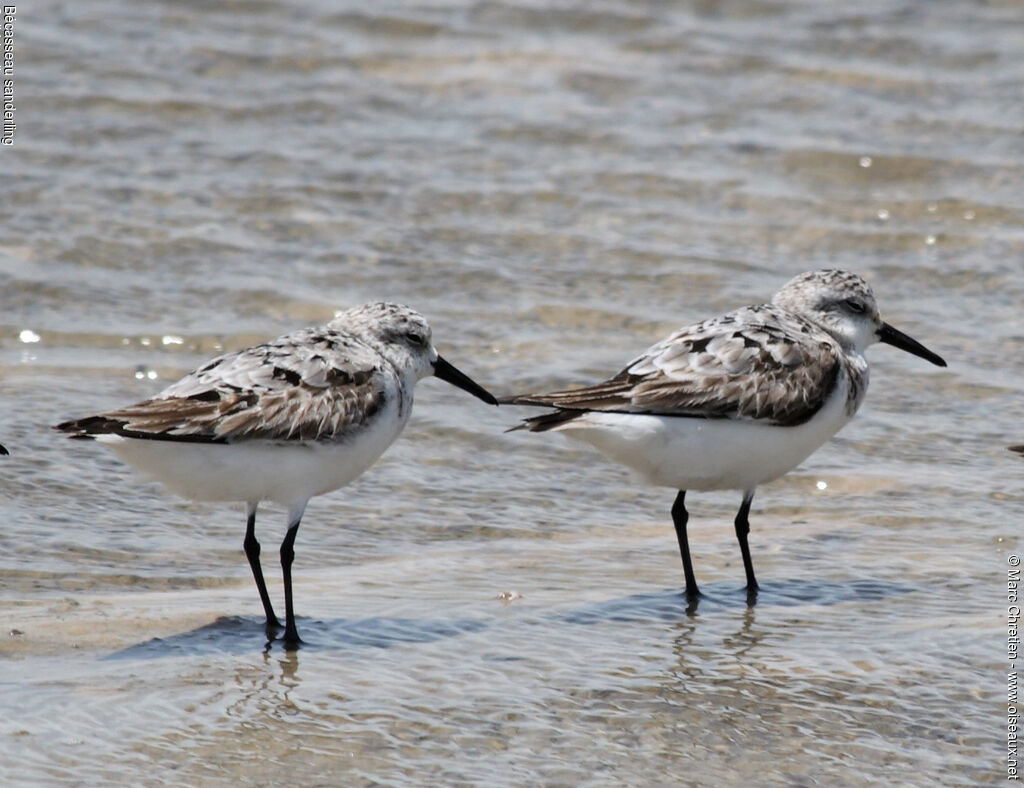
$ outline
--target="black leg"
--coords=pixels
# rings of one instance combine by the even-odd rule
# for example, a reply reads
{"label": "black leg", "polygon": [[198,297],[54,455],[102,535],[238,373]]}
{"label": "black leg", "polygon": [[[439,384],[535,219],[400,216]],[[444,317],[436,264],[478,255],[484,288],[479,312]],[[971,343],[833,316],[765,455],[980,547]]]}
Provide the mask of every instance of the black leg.
{"label": "black leg", "polygon": [[266,625],[268,637],[272,637],[271,630],[279,629],[281,625],[274,612],[266,586],[260,562],[261,547],[255,536],[255,526],[256,504],[249,504],[246,535],[243,544],[244,550],[252,571],[265,612],[266,618]]}
{"label": "black leg", "polygon": [[748,515],[754,491],[750,490],[745,493],[738,513],[735,520],[735,530],[741,550],[747,582],[748,603],[757,598],[758,586],[754,573],[748,543],[748,536],[750,529]]}
{"label": "black leg", "polygon": [[283,572],[286,612],[286,619],[284,641],[286,648],[290,650],[297,648],[302,642],[298,634],[295,620],[293,602],[291,569],[294,558],[294,543],[301,520],[301,514],[290,522],[287,532],[280,549],[281,561]]}
{"label": "black leg", "polygon": [[691,559],[686,530],[688,515],[684,502],[686,491],[680,489],[671,511],[679,545],[683,565],[686,584],[686,595],[692,601],[701,595],[696,582]]}

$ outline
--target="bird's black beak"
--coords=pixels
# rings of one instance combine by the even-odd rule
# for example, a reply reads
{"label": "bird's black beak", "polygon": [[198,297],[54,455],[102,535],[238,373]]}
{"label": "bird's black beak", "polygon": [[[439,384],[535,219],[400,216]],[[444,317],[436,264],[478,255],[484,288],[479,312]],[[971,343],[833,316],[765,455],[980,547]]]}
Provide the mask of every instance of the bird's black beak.
{"label": "bird's black beak", "polygon": [[927,360],[940,367],[947,367],[946,362],[939,356],[926,348],[920,343],[888,324],[883,323],[877,334],[879,341],[893,346]]}
{"label": "bird's black beak", "polygon": [[439,355],[434,363],[434,375],[439,378],[475,396],[489,404],[498,405],[497,401],[493,395],[460,371]]}

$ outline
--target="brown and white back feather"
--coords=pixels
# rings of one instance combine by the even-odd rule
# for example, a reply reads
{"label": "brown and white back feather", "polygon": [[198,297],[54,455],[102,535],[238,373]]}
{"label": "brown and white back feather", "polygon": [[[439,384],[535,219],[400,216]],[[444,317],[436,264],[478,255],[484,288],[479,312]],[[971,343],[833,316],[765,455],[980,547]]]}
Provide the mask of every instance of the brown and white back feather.
{"label": "brown and white back feather", "polygon": [[[58,429],[80,437],[108,434],[147,439],[226,443],[250,440],[309,441],[335,441],[343,439],[349,430],[373,418],[385,404],[387,380],[397,380],[398,372],[376,350],[357,338],[326,326],[300,330],[263,344],[220,356],[173,384],[154,397],[123,408],[57,425]],[[401,384],[391,388],[401,392]]]}
{"label": "brown and white back feather", "polygon": [[612,378],[592,386],[540,394],[517,395],[500,400],[512,404],[550,406],[558,411],[527,419],[518,428],[541,432],[562,425],[589,411],[650,414],[668,416],[756,421],[783,426],[799,425],[811,419],[829,397],[845,364],[851,380],[859,376],[834,338],[808,320],[771,304],[746,307],[677,331],[642,354]]}

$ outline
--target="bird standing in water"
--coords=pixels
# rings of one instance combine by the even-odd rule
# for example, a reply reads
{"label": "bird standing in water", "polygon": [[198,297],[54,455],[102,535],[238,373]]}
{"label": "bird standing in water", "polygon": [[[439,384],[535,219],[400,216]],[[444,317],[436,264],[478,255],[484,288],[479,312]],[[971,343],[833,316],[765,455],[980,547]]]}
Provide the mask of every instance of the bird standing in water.
{"label": "bird standing in water", "polygon": [[858,275],[840,270],[821,270],[800,274],[785,285],[768,304],[748,306],[676,331],[627,364],[619,373],[600,383],[581,388],[500,398],[501,403],[552,407],[556,410],[527,419],[515,429],[543,432],[555,431],[592,445],[607,456],[633,469],[648,483],[678,490],[672,511],[689,599],[699,597],[688,544],[685,496],[688,490],[741,490],[742,502],[734,523],[746,574],[748,601],[754,601],[758,588],[748,546],[750,504],[757,486],[788,473],[844,426],[861,406],[868,384],[868,365],[863,351],[874,342],[884,342],[943,367],[945,360],[881,320],[872,288]]}
{"label": "bird standing in water", "polygon": [[287,507],[287,532],[280,549],[285,598],[284,644],[291,649],[300,643],[293,607],[291,572],[296,534],[308,500],[348,484],[373,464],[402,431],[411,413],[415,382],[432,374],[491,404],[498,404],[492,395],[442,358],[434,349],[428,322],[410,307],[388,303],[372,303],[345,311],[324,326],[295,331],[266,343],[217,357],[148,400],[119,409],[62,423],[54,427],[77,438],[93,438],[109,446],[122,459],[184,496],[195,500],[245,502],[248,524],[243,545],[264,607],[268,639],[280,628],[264,581],[255,529],[256,510],[261,501],[272,501]]}

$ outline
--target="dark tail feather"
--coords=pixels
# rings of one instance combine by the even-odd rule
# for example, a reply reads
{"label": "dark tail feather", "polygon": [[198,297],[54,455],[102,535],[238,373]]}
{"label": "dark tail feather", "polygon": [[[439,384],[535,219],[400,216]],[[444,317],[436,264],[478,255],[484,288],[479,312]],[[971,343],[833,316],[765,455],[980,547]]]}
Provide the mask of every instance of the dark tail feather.
{"label": "dark tail feather", "polygon": [[573,420],[582,415],[586,411],[572,410],[559,410],[533,417],[526,419],[518,425],[507,430],[507,432],[523,429],[533,432],[540,432],[547,431]]}
{"label": "dark tail feather", "polygon": [[91,416],[85,418],[67,421],[53,426],[53,429],[68,433],[70,438],[91,439],[95,434],[119,433],[124,423],[104,416]]}
{"label": "dark tail feather", "polygon": [[0,445],[0,455],[9,455],[9,451],[2,445]]}
{"label": "dark tail feather", "polygon": [[511,395],[497,398],[500,404],[507,404],[545,407],[558,409],[548,413],[526,419],[521,423],[505,431],[527,430],[533,432],[540,432],[547,431],[578,417],[586,411],[581,409],[563,408],[549,400],[550,395]]}
{"label": "dark tail feather", "polygon": [[510,395],[508,396],[502,396],[497,398],[499,404],[524,405],[531,405],[553,407],[549,402],[541,401],[533,396],[529,395]]}
{"label": "dark tail feather", "polygon": [[1010,446],[1007,448],[1011,451],[1019,453],[1024,455],[1024,444],[1020,445]]}

